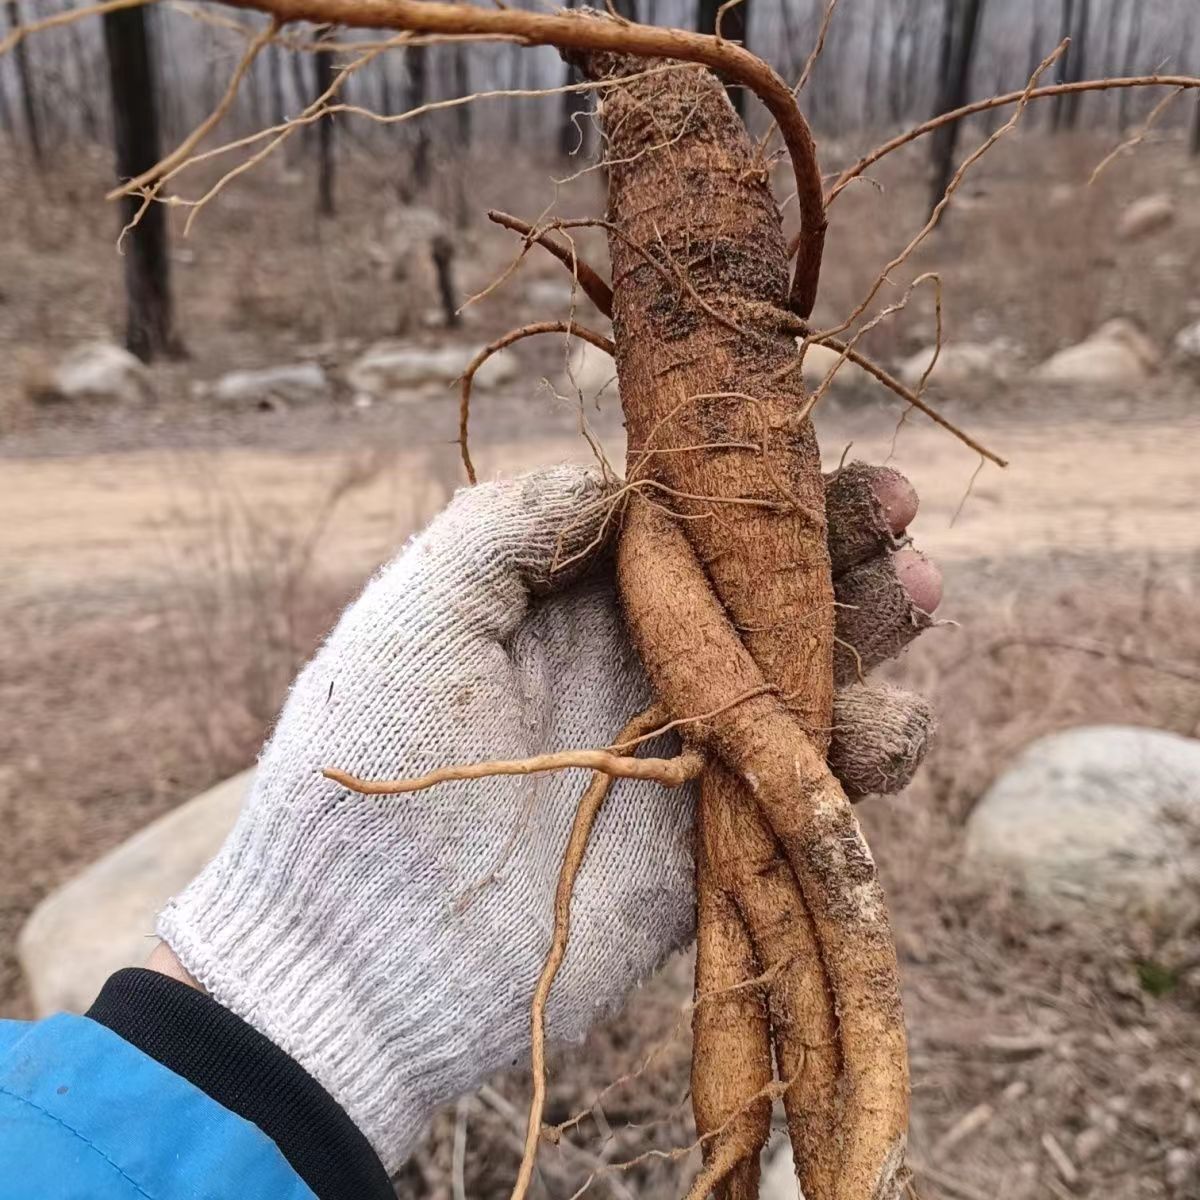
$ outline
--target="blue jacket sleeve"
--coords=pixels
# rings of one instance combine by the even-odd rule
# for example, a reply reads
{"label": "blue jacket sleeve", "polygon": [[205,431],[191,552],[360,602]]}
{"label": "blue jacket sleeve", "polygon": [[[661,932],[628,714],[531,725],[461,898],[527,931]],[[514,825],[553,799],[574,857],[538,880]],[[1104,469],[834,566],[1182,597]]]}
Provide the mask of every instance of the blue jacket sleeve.
{"label": "blue jacket sleeve", "polygon": [[314,1195],[265,1133],[100,1024],[88,1018],[63,1014],[33,1023],[0,1020],[0,1200],[314,1200]]}

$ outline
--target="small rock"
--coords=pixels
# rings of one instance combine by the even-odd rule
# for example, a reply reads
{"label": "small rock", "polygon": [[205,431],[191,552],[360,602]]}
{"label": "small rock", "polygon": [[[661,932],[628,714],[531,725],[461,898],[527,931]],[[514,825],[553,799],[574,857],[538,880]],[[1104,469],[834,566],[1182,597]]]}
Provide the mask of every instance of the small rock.
{"label": "small rock", "polygon": [[84,1012],[110,974],[123,966],[141,965],[152,947],[155,917],[169,897],[183,889],[216,852],[234,822],[254,773],[248,770],[199,795],[156,820],[41,901],[19,933],[17,951],[38,1016],[60,1011]]}
{"label": "small rock", "polygon": [[1200,368],[1200,320],[1180,330],[1176,335],[1173,341],[1173,347],[1176,357],[1187,365],[1196,368]]}
{"label": "small rock", "polygon": [[32,388],[32,398],[44,402],[62,401],[73,402],[133,404],[153,397],[153,388],[147,367],[135,356],[123,348],[110,343],[99,342],[80,345],[74,349],[43,379]]}
{"label": "small rock", "polygon": [[1034,376],[1042,381],[1071,384],[1125,385],[1141,382],[1158,368],[1158,355],[1155,347],[1133,322],[1119,318],[1107,322],[1082,342],[1057,352],[1035,369]]}
{"label": "small rock", "polygon": [[211,394],[219,403],[241,407],[270,407],[280,404],[306,403],[326,399],[330,393],[329,382],[324,369],[316,361],[260,369],[236,371],[225,374],[212,387]]}
{"label": "small rock", "polygon": [[1156,193],[1143,197],[1126,207],[1118,220],[1117,235],[1121,240],[1136,240],[1157,232],[1172,224],[1176,217],[1176,206],[1169,196],[1162,193]]}
{"label": "small rock", "polygon": [[[929,383],[941,387],[961,387],[972,383],[1003,379],[1011,374],[1011,367],[1015,354],[1015,346],[1006,339],[1000,338],[988,343],[976,343],[968,342],[943,344],[929,377]],[[933,359],[935,346],[928,346],[901,362],[898,368],[899,378],[910,387],[916,387]]]}
{"label": "small rock", "polygon": [[1176,917],[1186,909],[1200,870],[1200,842],[1191,833],[1200,827],[1200,741],[1152,729],[1112,726],[1081,727],[1037,740],[999,778],[974,808],[966,827],[965,858],[970,870],[990,869],[1012,879],[1047,912],[1069,918],[1085,911],[1091,921],[1102,915],[1120,918],[1131,911],[1152,916]]}
{"label": "small rock", "polygon": [[[396,400],[407,400],[420,393],[442,393],[457,381],[479,348],[458,344],[434,347],[402,342],[381,342],[369,348],[348,369],[346,379],[353,391]],[[517,374],[517,361],[510,353],[503,352],[492,356],[474,376],[474,390],[493,388],[512,379]]]}

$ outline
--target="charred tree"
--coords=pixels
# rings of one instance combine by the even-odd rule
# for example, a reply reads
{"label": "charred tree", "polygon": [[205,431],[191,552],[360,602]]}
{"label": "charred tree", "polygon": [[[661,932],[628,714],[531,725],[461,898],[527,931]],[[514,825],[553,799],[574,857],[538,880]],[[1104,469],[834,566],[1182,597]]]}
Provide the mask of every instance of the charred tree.
{"label": "charred tree", "polygon": [[[465,97],[471,94],[470,67],[467,47],[458,46],[453,49],[453,71],[455,95],[459,97]],[[469,104],[461,104],[455,109],[457,142],[460,150],[465,151],[469,149],[472,139],[472,119],[473,107]]]}
{"label": "charred tree", "polygon": [[[318,122],[318,186],[317,211],[321,217],[333,217],[336,211],[335,198],[335,174],[336,170],[333,115],[326,112]],[[316,102],[331,89],[334,77],[333,50],[322,49],[313,53],[313,101]]]}
{"label": "charred tree", "polygon": [[[1083,80],[1087,74],[1088,43],[1090,28],[1090,0],[1079,0],[1072,38],[1068,74],[1069,81],[1076,82]],[[1072,129],[1077,127],[1083,97],[1082,93],[1071,93],[1064,98],[1066,102],[1064,117],[1065,128]]]}
{"label": "charred tree", "polygon": [[286,119],[287,109],[284,97],[281,56],[283,51],[276,45],[269,45],[266,50],[271,119],[274,125],[281,125]]}
{"label": "charred tree", "polygon": [[[23,39],[17,41],[12,49],[20,91],[27,138],[33,163],[40,168],[43,162],[43,145],[38,105],[26,43]],[[16,31],[22,23],[17,0],[6,0],[7,17],[10,30]]]}
{"label": "charred tree", "polygon": [[[1060,0],[1060,17],[1059,42],[1073,37],[1073,24],[1074,0]],[[1076,53],[1076,46],[1071,42],[1057,64],[1055,82],[1064,83],[1071,79],[1072,62]],[[1055,96],[1051,127],[1056,133],[1062,128],[1066,109],[1066,95]]]}
{"label": "charred tree", "polygon": [[[1134,73],[1139,54],[1142,31],[1142,5],[1135,2],[1129,15],[1121,67],[1121,74],[1128,76]],[[1122,90],[1119,95],[1118,108],[1118,123],[1120,131],[1124,133],[1128,126],[1130,97],[1128,90]]]}
{"label": "charred tree", "polygon": [[[946,0],[941,51],[942,73],[934,116],[960,107],[967,102],[971,72],[984,0]],[[961,123],[956,121],[943,126],[936,131],[931,140],[933,171],[930,207],[935,207],[941,199],[952,176],[955,152]]]}
{"label": "charred tree", "polygon": [[[427,123],[418,119],[415,123],[415,133],[409,178],[401,189],[401,195],[407,204],[419,193],[429,186],[431,171],[431,143]],[[428,97],[428,49],[421,44],[407,48],[406,57],[408,70],[406,92],[406,109],[411,111],[424,105]]]}
{"label": "charred tree", "polygon": [[[160,160],[158,106],[151,33],[145,7],[133,7],[104,13],[103,24],[112,106],[112,118],[117,177],[122,180],[132,179],[153,167]],[[142,201],[133,195],[121,198],[122,226],[131,226],[125,238],[123,255],[127,309],[125,345],[144,362],[163,356],[178,357],[183,352],[174,330],[165,205],[151,203],[136,224],[132,224]]]}
{"label": "charred tree", "polygon": [[[586,92],[573,91],[562,93],[562,100],[558,142],[561,157],[568,158],[586,149],[586,129],[581,119],[590,111],[590,100]],[[567,63],[563,84],[574,85],[583,81],[582,73],[575,64]],[[567,0],[565,7],[570,10],[576,8],[576,0]]]}
{"label": "charred tree", "polygon": [[[721,20],[720,33],[722,37],[745,45],[748,34],[748,12],[751,0],[745,0],[741,3],[721,13],[724,0],[698,0],[696,26],[697,32],[716,35],[718,16]],[[738,114],[744,117],[745,105],[745,93],[743,88],[727,85],[727,92]]]}

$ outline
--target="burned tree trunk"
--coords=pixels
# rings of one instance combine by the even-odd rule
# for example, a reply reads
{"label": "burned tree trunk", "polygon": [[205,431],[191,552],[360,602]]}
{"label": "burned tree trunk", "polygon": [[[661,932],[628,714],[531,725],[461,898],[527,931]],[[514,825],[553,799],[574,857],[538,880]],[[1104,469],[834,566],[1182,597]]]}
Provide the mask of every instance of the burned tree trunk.
{"label": "burned tree trunk", "polygon": [[[1090,0],[1079,0],[1076,23],[1072,37],[1068,77],[1071,82],[1081,81],[1087,75],[1088,43],[1090,28]],[[1065,128],[1076,129],[1084,94],[1077,92],[1067,95],[1064,117]]]}
{"label": "burned tree trunk", "polygon": [[[1126,76],[1134,74],[1138,57],[1142,32],[1142,4],[1134,2],[1128,20],[1125,43],[1122,58],[1121,73]],[[1130,90],[1122,89],[1119,94],[1118,107],[1118,127],[1123,134],[1127,128],[1129,119]]]}
{"label": "burned tree trunk", "polygon": [[[160,159],[157,91],[153,65],[152,41],[145,7],[133,7],[103,14],[105,47],[109,72],[117,177],[124,181],[151,169]],[[183,353],[174,330],[166,218],[166,207],[153,202],[126,235],[124,249],[125,286],[127,303],[126,347],[144,361]],[[140,196],[123,196],[121,203],[123,226],[131,225],[141,205]]]}
{"label": "burned tree trunk", "polygon": [[[947,0],[942,46],[942,71],[938,99],[933,116],[961,107],[967,102],[971,72],[984,0]],[[931,152],[933,167],[930,208],[937,207],[953,175],[954,159],[961,123],[956,121],[937,129],[931,140]]]}
{"label": "burned tree trunk", "polygon": [[[401,194],[406,203],[410,203],[414,197],[429,186],[431,171],[431,143],[427,123],[419,120],[415,123],[415,133],[409,178],[401,188]],[[406,94],[406,110],[422,107],[427,101],[428,91],[428,52],[426,46],[416,45],[406,49],[406,60],[408,71]]]}
{"label": "burned tree trunk", "polygon": [[[1059,38],[1060,42],[1072,38],[1073,28],[1073,14],[1074,4],[1073,0],[1060,0],[1060,21]],[[1077,51],[1072,41],[1058,61],[1056,73],[1056,82],[1060,83],[1067,82],[1071,77],[1071,61]],[[1055,96],[1052,123],[1053,131],[1058,132],[1062,126],[1066,107],[1066,95]]]}
{"label": "burned tree trunk", "polygon": [[[43,164],[43,147],[39,111],[26,42],[22,39],[17,41],[13,49],[13,53],[21,96],[21,105],[24,116],[27,139],[34,164],[39,167]],[[9,29],[15,31],[22,25],[17,0],[7,0],[6,6]]]}
{"label": "burned tree trunk", "polygon": [[[697,32],[716,35],[718,16],[721,20],[720,35],[726,39],[746,44],[748,33],[748,20],[749,0],[744,0],[739,4],[720,13],[724,0],[698,0],[696,26]],[[727,86],[728,93],[736,111],[743,117],[745,110],[745,91],[742,87]]]}
{"label": "burned tree trunk", "polygon": [[[317,212],[321,217],[333,217],[336,211],[335,198],[335,177],[336,167],[334,141],[334,119],[332,114],[325,113],[318,122],[318,179]],[[331,89],[334,78],[333,51],[322,49],[313,53],[313,102],[317,101]]]}
{"label": "burned tree trunk", "polygon": [[[558,143],[561,157],[568,158],[586,149],[586,129],[582,122],[583,117],[590,109],[590,100],[586,92],[572,91],[562,93],[562,101]],[[577,66],[567,63],[564,84],[570,85],[582,82],[583,77]],[[565,8],[573,10],[576,6],[576,0],[566,0]]]}

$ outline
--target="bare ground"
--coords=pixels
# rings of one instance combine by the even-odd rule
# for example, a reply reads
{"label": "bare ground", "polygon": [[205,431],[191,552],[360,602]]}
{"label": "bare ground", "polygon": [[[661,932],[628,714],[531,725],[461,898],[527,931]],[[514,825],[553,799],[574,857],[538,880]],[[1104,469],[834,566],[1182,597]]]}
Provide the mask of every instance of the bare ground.
{"label": "bare ground", "polygon": [[[343,402],[284,412],[217,413],[196,408],[189,385],[232,367],[286,362],[314,348],[342,362],[368,339],[424,327],[413,285],[384,284],[361,268],[369,228],[387,210],[369,163],[356,162],[341,225],[318,230],[296,181],[213,210],[176,268],[192,362],[157,368],[158,404],[116,411],[39,410],[27,401],[24,380],[78,340],[107,335],[120,322],[108,215],[96,203],[102,164],[86,164],[34,198],[13,174],[0,180],[28,236],[0,244],[0,559],[0,1006],[7,1016],[26,1011],[11,946],[36,899],[153,816],[252,760],[293,672],[364,577],[458,486],[452,397],[358,410]],[[931,692],[942,714],[942,733],[919,782],[903,796],[863,811],[892,899],[904,973],[914,1072],[913,1146],[921,1195],[956,1200],[1058,1196],[1192,1200],[1199,1196],[1200,1017],[1200,918],[1172,926],[1058,927],[1010,894],[982,890],[957,869],[962,822],[990,779],[1034,736],[1069,725],[1109,720],[1200,732],[1200,690],[1152,665],[1200,662],[1195,616],[1200,563],[1200,410],[1195,382],[1166,370],[1135,394],[1049,393],[1014,384],[943,399],[950,413],[1013,462],[975,474],[977,458],[916,415],[899,428],[888,398],[838,400],[820,418],[827,457],[893,458],[922,492],[919,540],[945,567],[947,625],[931,632],[891,674]],[[1031,163],[1051,182],[1079,183],[1105,148],[1078,142],[1054,159],[1052,179],[1038,150],[1006,149],[927,257],[945,268],[951,336],[1014,336],[1031,361],[1116,314],[1139,316],[1161,346],[1193,310],[1200,259],[1196,212],[1150,247],[1111,246],[1099,232],[1131,195],[1189,187],[1170,146],[1142,146],[1135,173],[1117,165],[1074,211],[1027,220]],[[680,958],[589,1040],[556,1060],[549,1121],[586,1114],[569,1136],[580,1149],[545,1149],[543,1195],[568,1196],[603,1164],[689,1144],[686,1011],[690,967]],[[466,1123],[466,1194],[502,1197],[516,1165],[526,1078],[514,1071],[481,1097],[443,1115],[400,1182],[401,1195],[450,1197],[455,1126]],[[478,399],[476,458],[484,475],[587,454],[573,408],[527,386]],[[896,170],[887,206],[868,184],[847,193],[830,248],[829,309],[845,308],[920,219],[920,175]],[[593,1185],[616,1196],[673,1194],[696,1162],[694,1155],[650,1157]],[[530,311],[527,277],[478,310],[462,337],[480,343],[505,323],[552,314]],[[472,227],[464,236],[463,290],[484,286],[512,246]],[[884,358],[913,350],[930,337],[929,310],[913,307],[873,343]],[[547,200],[484,169],[481,201],[536,214]],[[523,349],[527,378],[558,375],[560,345]],[[1097,657],[1021,643],[1028,635],[1095,641],[1110,652]],[[619,462],[620,426],[611,401],[588,415]],[[1175,982],[1159,995],[1144,987],[1143,964],[1158,964]],[[531,257],[534,278],[557,278]]]}

